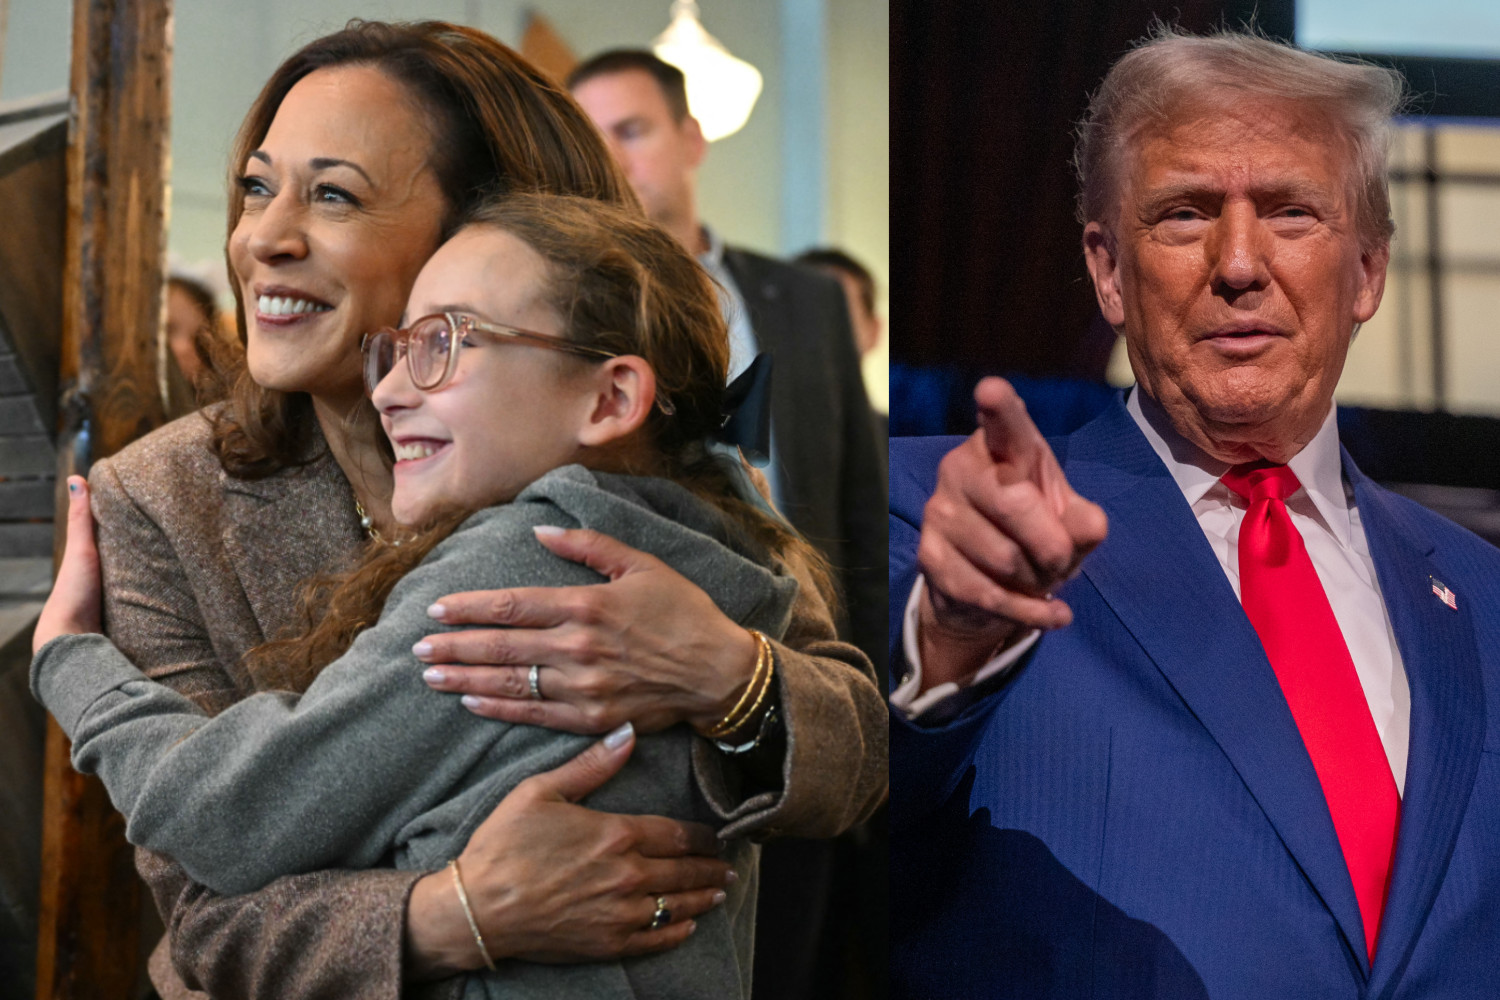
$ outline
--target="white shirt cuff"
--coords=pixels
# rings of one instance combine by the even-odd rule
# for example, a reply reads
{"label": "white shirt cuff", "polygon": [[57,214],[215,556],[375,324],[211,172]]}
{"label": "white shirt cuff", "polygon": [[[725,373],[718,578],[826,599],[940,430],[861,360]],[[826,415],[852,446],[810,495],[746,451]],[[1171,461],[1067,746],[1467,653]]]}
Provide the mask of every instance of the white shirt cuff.
{"label": "white shirt cuff", "polygon": [[976,672],[966,685],[948,681],[921,693],[921,662],[917,638],[919,605],[925,584],[923,576],[918,575],[905,608],[903,623],[903,645],[908,671],[890,697],[890,704],[908,718],[914,720],[964,689],[998,676],[1017,662],[1035,643],[1041,633],[1041,629],[1033,629],[1017,643],[989,661]]}

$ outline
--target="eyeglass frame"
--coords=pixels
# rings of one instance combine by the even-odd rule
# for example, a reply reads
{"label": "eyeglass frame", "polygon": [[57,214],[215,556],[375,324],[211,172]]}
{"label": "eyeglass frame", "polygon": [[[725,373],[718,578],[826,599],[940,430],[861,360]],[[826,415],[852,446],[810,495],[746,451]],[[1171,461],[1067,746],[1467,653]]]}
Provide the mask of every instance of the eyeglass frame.
{"label": "eyeglass frame", "polygon": [[[485,321],[465,313],[445,312],[423,315],[404,327],[386,327],[364,334],[361,341],[362,378],[367,394],[373,394],[377,385],[370,385],[370,353],[373,339],[384,334],[392,335],[392,348],[395,353],[391,370],[405,357],[412,384],[422,392],[431,392],[442,388],[453,377],[464,338],[472,334],[484,334],[498,341],[517,341],[597,361],[622,357],[620,353],[567,341],[559,337]],[[416,376],[409,348],[412,330],[424,322],[443,318],[455,339],[451,340],[446,364],[440,377],[430,385],[421,385]]]}

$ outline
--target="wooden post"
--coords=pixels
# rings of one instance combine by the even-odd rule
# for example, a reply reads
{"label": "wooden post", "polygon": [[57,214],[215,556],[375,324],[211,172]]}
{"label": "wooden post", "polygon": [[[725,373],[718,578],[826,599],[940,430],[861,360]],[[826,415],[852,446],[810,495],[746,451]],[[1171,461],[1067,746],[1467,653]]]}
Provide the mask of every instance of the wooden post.
{"label": "wooden post", "polygon": [[[67,159],[68,197],[59,419],[58,539],[65,523],[65,476],[116,450],[165,419],[156,373],[164,263],[170,80],[170,0],[74,0],[71,89],[74,112]],[[101,783],[71,770],[65,736],[49,721],[44,797],[42,874],[37,979],[37,1000],[86,1000],[128,997],[138,978],[140,891],[120,817],[111,809]]]}

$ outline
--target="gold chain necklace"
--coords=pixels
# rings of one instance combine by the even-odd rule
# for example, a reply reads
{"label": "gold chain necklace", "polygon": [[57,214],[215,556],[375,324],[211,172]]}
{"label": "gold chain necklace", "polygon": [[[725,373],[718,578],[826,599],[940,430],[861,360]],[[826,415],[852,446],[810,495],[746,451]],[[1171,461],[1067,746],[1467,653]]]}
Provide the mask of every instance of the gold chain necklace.
{"label": "gold chain necklace", "polygon": [[[378,544],[385,544],[386,540],[374,525],[373,520],[367,513],[359,499],[355,495],[354,502],[355,509],[359,519],[361,528],[370,540]],[[401,543],[399,539],[390,544],[398,547]]]}

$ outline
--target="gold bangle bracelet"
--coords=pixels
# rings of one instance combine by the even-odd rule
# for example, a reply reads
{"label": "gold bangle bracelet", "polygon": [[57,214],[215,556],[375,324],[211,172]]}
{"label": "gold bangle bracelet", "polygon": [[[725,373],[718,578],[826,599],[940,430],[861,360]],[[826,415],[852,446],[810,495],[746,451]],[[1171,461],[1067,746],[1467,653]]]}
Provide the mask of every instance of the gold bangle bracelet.
{"label": "gold bangle bracelet", "polygon": [[725,731],[719,738],[732,734],[745,726],[749,721],[754,719],[756,714],[766,699],[767,695],[772,688],[774,679],[772,673],[768,671],[765,682],[762,686],[756,699],[749,709],[733,728]]}
{"label": "gold bangle bracelet", "polygon": [[498,971],[494,962],[483,939],[462,880],[458,859],[454,858],[449,864],[455,889],[474,939],[486,966],[491,971]]}
{"label": "gold bangle bracelet", "polygon": [[706,735],[711,738],[730,732],[740,724],[745,706],[752,701],[769,664],[769,645],[761,634],[754,630],[747,630],[757,642],[757,657],[745,689],[735,704],[723,718],[708,731]]}
{"label": "gold bangle bracelet", "polygon": [[758,646],[757,660],[749,683],[740,699],[725,717],[706,734],[707,738],[716,739],[734,732],[742,727],[748,719],[752,718],[762,703],[769,688],[774,670],[774,654],[768,638],[761,632],[751,629],[750,633],[756,639]]}
{"label": "gold bangle bracelet", "polygon": [[769,647],[762,634],[755,630],[749,628],[748,631],[757,644],[757,657],[745,690],[735,704],[723,718],[708,731],[707,736],[712,737],[718,734],[730,731],[744,706],[751,700],[760,677],[767,663]]}

